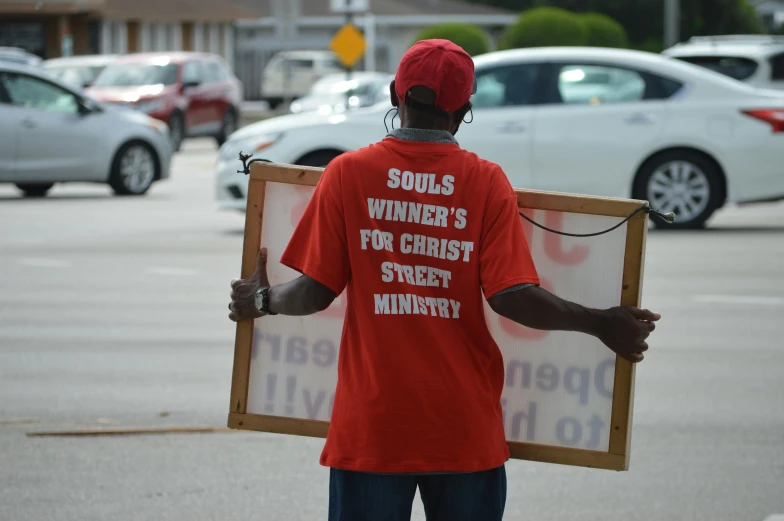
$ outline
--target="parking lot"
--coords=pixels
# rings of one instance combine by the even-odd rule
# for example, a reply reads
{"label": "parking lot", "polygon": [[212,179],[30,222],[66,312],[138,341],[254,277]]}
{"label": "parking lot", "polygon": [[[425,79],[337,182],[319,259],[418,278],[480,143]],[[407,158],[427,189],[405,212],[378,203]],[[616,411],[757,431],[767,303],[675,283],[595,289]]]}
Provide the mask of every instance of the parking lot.
{"label": "parking lot", "polygon": [[[31,432],[136,427],[223,427],[228,412],[234,326],[226,319],[230,279],[238,276],[244,219],[240,214],[216,212],[213,191],[216,148],[212,139],[188,140],[174,160],[171,180],[155,185],[145,198],[114,198],[107,187],[86,185],[56,186],[46,199],[22,199],[11,185],[0,188],[0,521],[176,520],[306,520],[326,518],[328,471],[317,464],[322,441],[254,433],[173,434],[148,436],[26,437]],[[509,485],[507,520],[618,520],[761,521],[784,510],[784,350],[781,325],[784,310],[784,203],[720,210],[706,231],[649,234],[643,304],[664,315],[645,362],[638,368],[631,469],[622,473],[513,461],[508,463]],[[415,519],[425,519],[418,504]]]}

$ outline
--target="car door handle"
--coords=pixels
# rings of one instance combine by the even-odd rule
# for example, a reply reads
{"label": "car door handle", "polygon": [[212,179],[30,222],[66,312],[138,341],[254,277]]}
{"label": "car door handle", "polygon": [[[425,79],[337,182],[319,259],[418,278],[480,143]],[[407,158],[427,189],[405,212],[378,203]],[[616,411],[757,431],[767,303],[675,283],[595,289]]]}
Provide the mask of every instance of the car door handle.
{"label": "car door handle", "polygon": [[524,124],[517,122],[511,121],[509,122],[505,122],[497,126],[496,128],[499,132],[508,133],[520,133],[525,132],[526,128]]}
{"label": "car door handle", "polygon": [[35,122],[29,119],[25,119],[21,121],[21,126],[25,128],[31,129],[36,128],[36,126]]}
{"label": "car door handle", "polygon": [[644,113],[636,113],[624,119],[626,123],[632,125],[647,125],[655,123],[655,119],[652,115]]}

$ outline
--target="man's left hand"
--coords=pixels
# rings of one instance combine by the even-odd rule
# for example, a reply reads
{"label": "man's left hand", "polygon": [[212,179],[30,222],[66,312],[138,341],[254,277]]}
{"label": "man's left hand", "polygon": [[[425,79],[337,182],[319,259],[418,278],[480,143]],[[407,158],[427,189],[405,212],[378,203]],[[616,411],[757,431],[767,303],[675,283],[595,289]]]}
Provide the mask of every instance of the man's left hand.
{"label": "man's left hand", "polygon": [[232,321],[239,322],[245,320],[258,318],[264,315],[257,310],[255,299],[255,295],[258,290],[270,286],[266,268],[268,252],[266,248],[262,248],[257,258],[256,269],[252,276],[247,279],[243,279],[233,280],[231,284],[231,302],[229,305],[230,312],[229,317]]}

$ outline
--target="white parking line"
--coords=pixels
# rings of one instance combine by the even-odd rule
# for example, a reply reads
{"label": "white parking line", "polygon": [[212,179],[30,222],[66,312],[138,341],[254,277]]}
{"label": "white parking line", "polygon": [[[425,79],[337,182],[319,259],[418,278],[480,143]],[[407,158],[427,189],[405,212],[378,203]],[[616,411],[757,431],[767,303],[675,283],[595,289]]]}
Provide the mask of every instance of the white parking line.
{"label": "white parking line", "polygon": [[753,296],[731,295],[699,295],[694,297],[693,296],[694,301],[701,303],[716,304],[737,304],[760,305],[771,305],[773,306],[784,305],[784,297]]}
{"label": "white parking line", "polygon": [[71,264],[65,261],[55,259],[37,258],[23,258],[18,260],[18,263],[25,266],[37,267],[54,268],[60,268],[69,267]]}
{"label": "white parking line", "polygon": [[184,277],[193,276],[197,275],[197,271],[193,269],[182,268],[172,267],[151,267],[146,270],[144,274],[152,275],[175,276],[180,276]]}
{"label": "white parking line", "polygon": [[767,517],[766,517],[764,521],[784,521],[784,514],[773,514]]}

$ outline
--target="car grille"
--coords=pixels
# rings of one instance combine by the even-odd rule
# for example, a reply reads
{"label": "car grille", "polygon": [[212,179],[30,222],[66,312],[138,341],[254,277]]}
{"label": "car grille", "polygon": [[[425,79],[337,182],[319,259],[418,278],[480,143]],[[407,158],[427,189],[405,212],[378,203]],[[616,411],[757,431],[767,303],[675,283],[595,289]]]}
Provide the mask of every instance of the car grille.
{"label": "car grille", "polygon": [[232,195],[233,198],[238,199],[243,199],[243,195],[242,192],[238,186],[234,185],[231,185],[227,187],[228,192]]}

